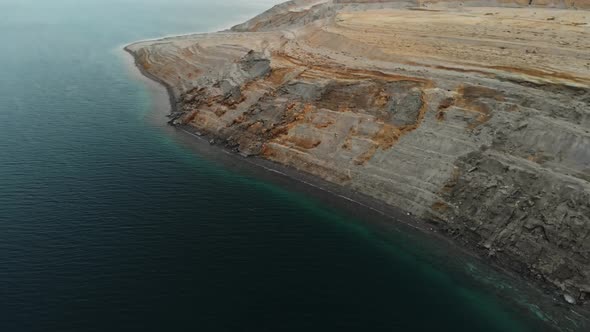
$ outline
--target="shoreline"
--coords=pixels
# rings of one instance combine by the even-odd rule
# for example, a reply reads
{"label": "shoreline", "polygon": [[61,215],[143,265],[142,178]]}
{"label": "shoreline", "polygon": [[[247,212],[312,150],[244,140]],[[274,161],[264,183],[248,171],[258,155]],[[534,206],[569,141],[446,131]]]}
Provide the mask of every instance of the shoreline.
{"label": "shoreline", "polygon": [[[345,201],[355,204],[363,208],[368,209],[390,220],[393,220],[418,231],[429,234],[454,246],[475,258],[482,259],[479,254],[465,249],[459,246],[440,232],[434,229],[435,226],[425,221],[422,221],[399,208],[389,205],[371,197],[347,188],[329,182],[317,176],[303,172],[288,166],[282,165],[272,161],[255,156],[246,157],[241,155],[222,145],[216,143],[211,144],[209,139],[217,139],[216,137],[195,133],[190,125],[168,125],[171,127],[203,142],[213,146],[231,156],[254,166],[290,179],[314,188]],[[177,102],[174,96],[174,88],[161,79],[148,72],[139,66],[136,56],[127,46],[123,47],[125,51],[132,56],[135,68],[145,77],[163,86],[167,93],[171,111],[165,116],[169,116],[178,111],[178,107]],[[424,226],[429,224],[431,227]]]}
{"label": "shoreline", "polygon": [[[539,319],[549,329],[554,330],[559,327],[561,322],[570,319],[559,315],[567,311],[579,317],[587,317],[587,308],[583,306],[568,306],[561,301],[561,297],[556,297],[561,293],[549,284],[542,283],[537,280],[520,275],[493,261],[486,255],[487,251],[483,248],[459,242],[432,223],[427,220],[417,218],[397,207],[389,205],[376,199],[343,186],[337,185],[312,174],[256,156],[247,157],[239,154],[220,143],[210,143],[218,137],[197,133],[195,128],[188,125],[167,125],[185,136],[189,136],[192,142],[199,145],[205,145],[225,154],[230,158],[243,162],[258,170],[284,179],[288,182],[296,182],[306,189],[295,189],[296,193],[312,191],[314,197],[322,196],[321,201],[327,198],[337,209],[342,210],[357,218],[365,217],[370,220],[360,220],[365,223],[385,228],[388,232],[394,228],[400,231],[410,231],[415,232],[446,246],[470,259],[490,268],[517,285],[527,287],[523,292],[531,298],[541,299],[541,306],[546,309],[555,309],[555,318],[549,320]],[[169,117],[178,111],[178,106],[173,87],[161,79],[144,70],[138,63],[137,57],[128,47],[140,42],[151,41],[151,39],[129,44],[123,47],[124,51],[133,58],[134,67],[146,78],[157,83],[165,88],[171,110],[165,115]],[[526,310],[532,315],[536,312],[515,299],[509,302]],[[370,212],[373,216],[366,216],[363,212]],[[353,205],[360,209],[354,209],[349,205]],[[162,40],[166,38],[159,38],[152,41]],[[201,34],[193,33],[186,36]],[[533,302],[535,307],[539,303]]]}
{"label": "shoreline", "polygon": [[139,65],[138,60],[135,54],[128,47],[133,44],[130,44],[123,47],[123,50],[129,54],[133,59],[134,67],[144,76],[149,79],[158,83],[166,89],[168,96],[171,109],[170,115],[178,110],[177,105],[176,99],[174,96],[174,91],[172,87],[163,80],[152,74],[147,71]]}

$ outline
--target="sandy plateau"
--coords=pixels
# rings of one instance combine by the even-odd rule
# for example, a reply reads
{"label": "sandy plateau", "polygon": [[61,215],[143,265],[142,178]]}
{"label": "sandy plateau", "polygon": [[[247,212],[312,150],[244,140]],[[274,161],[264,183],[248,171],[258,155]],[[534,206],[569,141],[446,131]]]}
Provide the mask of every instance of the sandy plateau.
{"label": "sandy plateau", "polygon": [[167,85],[174,101],[171,122],[245,155],[263,158],[307,172],[413,214],[428,224],[498,265],[515,272],[557,294],[563,303],[587,307],[590,300],[590,10],[590,1],[482,1],[461,3],[448,1],[325,1],[299,0],[283,3],[247,22],[223,32],[176,37],[132,44],[127,48],[145,74]]}

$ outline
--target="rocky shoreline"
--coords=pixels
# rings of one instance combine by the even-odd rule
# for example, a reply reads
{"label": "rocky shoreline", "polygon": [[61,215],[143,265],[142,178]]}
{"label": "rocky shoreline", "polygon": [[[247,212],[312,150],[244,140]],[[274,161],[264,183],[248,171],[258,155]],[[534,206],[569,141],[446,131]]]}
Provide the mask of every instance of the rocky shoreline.
{"label": "rocky shoreline", "polygon": [[122,48],[126,52],[133,57],[135,67],[139,70],[142,75],[151,80],[160,84],[166,89],[171,109],[170,110],[169,115],[172,115],[178,113],[178,107],[177,105],[178,101],[175,95],[174,88],[164,80],[152,74],[148,71],[143,68],[138,62],[138,57],[136,57],[133,51],[128,47],[130,46],[126,46]]}
{"label": "rocky shoreline", "polygon": [[[423,4],[419,11],[414,3],[398,2],[301,0],[284,3],[229,31],[130,44],[126,49],[143,75],[166,86],[172,107],[170,123],[192,135],[196,134],[271,168],[284,167],[298,174],[309,174],[309,184],[321,182],[337,189],[328,191],[433,234],[442,235],[502,269],[526,279],[585,313],[590,301],[590,144],[590,69],[587,19],[577,11],[540,8],[505,11],[500,7],[455,8],[444,2]],[[484,28],[466,37],[458,25],[476,23]],[[435,27],[447,43],[441,44],[425,34]],[[396,31],[396,39],[389,39],[381,30]],[[539,31],[549,31],[559,35],[550,40]],[[433,47],[438,57],[425,56],[423,52]],[[507,33],[520,39],[518,45],[505,38]],[[497,22],[511,22],[507,28]],[[470,53],[461,53],[464,46]]]}

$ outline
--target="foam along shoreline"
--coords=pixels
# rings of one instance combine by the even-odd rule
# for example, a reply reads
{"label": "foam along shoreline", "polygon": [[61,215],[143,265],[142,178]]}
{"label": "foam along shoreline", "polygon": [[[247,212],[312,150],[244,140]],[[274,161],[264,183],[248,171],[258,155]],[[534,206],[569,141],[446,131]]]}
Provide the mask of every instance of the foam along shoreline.
{"label": "foam along shoreline", "polygon": [[[294,1],[277,7],[229,31],[131,44],[124,49],[133,56],[136,66],[146,76],[164,85],[169,93],[174,125],[190,134],[202,137],[252,158],[244,159],[301,180],[353,201],[422,230],[449,239],[496,266],[528,280],[555,295],[563,303],[587,304],[586,271],[583,236],[588,230],[588,204],[582,201],[590,192],[583,165],[590,159],[578,143],[590,139],[586,129],[589,116],[587,83],[590,75],[584,67],[563,67],[564,74],[526,67],[541,53],[548,52],[546,37],[538,38],[539,31],[529,36],[521,24],[559,24],[569,49],[550,56],[566,56],[579,63],[588,30],[580,21],[579,13],[566,10],[482,8],[438,8],[434,11],[411,11],[392,4],[354,4],[354,8],[331,1]],[[415,34],[413,23],[450,36],[476,51],[469,63],[436,63],[430,58],[413,57],[413,64],[405,61],[409,54],[392,55],[387,48],[376,46],[385,42],[379,29],[364,24],[366,19],[397,33],[397,42]],[[496,21],[514,21],[511,26],[520,37],[530,59],[511,68],[499,63],[516,52],[514,44],[480,37],[481,43],[461,35],[461,28],[446,25],[455,16],[462,17],[458,22],[476,22],[486,30],[474,33],[491,34]],[[549,219],[563,197],[573,197],[566,209],[583,222],[577,223],[581,238],[549,225],[541,225],[548,235],[537,236],[539,212]],[[544,156],[530,155],[531,147],[546,142],[529,140],[541,128],[560,143],[578,151],[543,150]],[[578,275],[563,274],[565,251],[556,249],[552,237],[565,237],[577,244],[571,250],[581,256],[567,263],[579,270]],[[475,66],[479,48],[489,54],[488,44],[498,48],[500,57]],[[426,38],[408,46],[412,52],[436,44],[442,56],[452,51]],[[485,188],[507,187],[494,199]],[[437,143],[438,152],[420,147]],[[545,258],[534,254],[534,249],[549,253]],[[362,41],[352,33],[363,29]],[[551,153],[561,154],[561,160],[551,158]],[[559,224],[569,226],[569,220],[559,219]],[[539,196],[537,189],[553,191]],[[524,181],[527,176],[544,181]],[[468,200],[477,195],[480,201]],[[485,182],[493,177],[497,183]]]}

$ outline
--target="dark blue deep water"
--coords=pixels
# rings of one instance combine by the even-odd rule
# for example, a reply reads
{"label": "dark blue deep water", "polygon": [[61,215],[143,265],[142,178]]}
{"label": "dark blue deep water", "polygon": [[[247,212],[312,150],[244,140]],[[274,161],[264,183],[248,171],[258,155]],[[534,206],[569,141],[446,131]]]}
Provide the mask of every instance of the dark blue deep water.
{"label": "dark blue deep water", "polygon": [[166,127],[151,85],[139,79],[121,48],[128,42],[172,34],[219,29],[253,15],[279,1],[123,0],[0,0],[0,257],[0,331],[480,331],[540,331],[537,324],[548,317],[518,296],[515,286],[493,272],[433,240],[394,227],[386,231],[361,217],[362,212],[354,216],[283,180],[273,181],[229,162],[192,146],[191,139]]}

